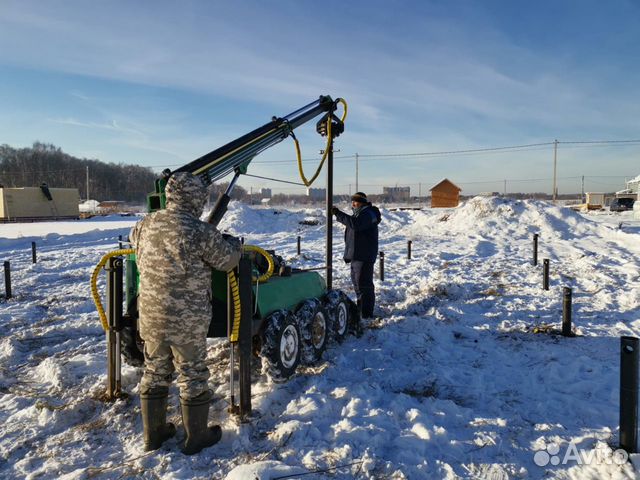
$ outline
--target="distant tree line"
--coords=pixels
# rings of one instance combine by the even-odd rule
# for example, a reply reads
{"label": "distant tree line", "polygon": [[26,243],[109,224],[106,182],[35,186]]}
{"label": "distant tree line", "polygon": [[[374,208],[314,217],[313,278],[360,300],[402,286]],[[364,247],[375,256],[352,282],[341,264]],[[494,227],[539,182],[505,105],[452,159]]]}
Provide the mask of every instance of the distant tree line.
{"label": "distant tree line", "polygon": [[132,165],[108,163],[93,159],[78,158],[63,152],[60,148],[50,144],[35,142],[31,148],[13,148],[7,145],[0,145],[0,184],[6,187],[34,187],[45,183],[52,188],[78,188],[81,198],[87,199],[86,184],[86,168],[89,167],[89,194],[91,198],[99,201],[112,200],[141,203],[145,200],[147,194],[152,191],[157,174],[147,167]]}

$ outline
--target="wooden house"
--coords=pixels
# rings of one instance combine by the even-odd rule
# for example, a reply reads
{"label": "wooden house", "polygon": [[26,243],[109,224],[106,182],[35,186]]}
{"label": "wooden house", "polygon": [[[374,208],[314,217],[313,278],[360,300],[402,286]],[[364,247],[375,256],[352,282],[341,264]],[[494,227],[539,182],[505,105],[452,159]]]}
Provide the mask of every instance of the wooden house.
{"label": "wooden house", "polygon": [[434,208],[458,207],[460,192],[463,191],[459,187],[446,178],[430,189],[431,195],[431,207]]}

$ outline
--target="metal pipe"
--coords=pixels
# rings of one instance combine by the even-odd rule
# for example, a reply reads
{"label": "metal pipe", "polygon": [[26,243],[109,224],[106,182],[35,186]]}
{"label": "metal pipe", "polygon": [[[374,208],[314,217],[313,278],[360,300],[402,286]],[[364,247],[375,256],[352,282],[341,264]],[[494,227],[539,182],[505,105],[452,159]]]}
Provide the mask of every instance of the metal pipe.
{"label": "metal pipe", "polygon": [[10,262],[8,261],[4,261],[4,267],[5,289],[5,299],[9,299],[12,298],[11,279],[10,266]]}
{"label": "metal pipe", "polygon": [[412,258],[412,240],[408,240],[407,243],[407,258],[410,259]]}
{"label": "metal pipe", "polygon": [[37,263],[36,248],[36,242],[34,241],[35,242],[31,242],[32,252],[32,263],[35,264]]}
{"label": "metal pipe", "polygon": [[533,266],[537,266],[538,264],[538,241],[539,235],[540,234],[536,233],[533,236]]}
{"label": "metal pipe", "polygon": [[326,209],[327,228],[326,229],[326,284],[328,290],[332,289],[332,250],[333,244],[332,242],[333,222],[332,214],[333,198],[333,133],[328,143],[327,162]]}
{"label": "metal pipe", "polygon": [[116,257],[114,263],[115,273],[114,303],[115,305],[113,316],[113,330],[115,333],[114,365],[115,371],[114,379],[115,385],[114,393],[117,398],[121,395],[121,387],[122,383],[121,370],[121,343],[120,339],[123,321],[122,319],[123,315],[123,261],[121,257]]}
{"label": "metal pipe", "polygon": [[543,289],[545,290],[549,290],[549,269],[550,263],[549,259],[544,259],[543,262]]}
{"label": "metal pipe", "polygon": [[640,341],[637,337],[622,336],[621,341],[620,382],[620,413],[619,417],[620,429],[620,447],[629,453],[637,453],[638,403],[638,378],[639,356]]}
{"label": "metal pipe", "polygon": [[122,327],[123,293],[123,262],[121,257],[112,257],[108,259],[107,270],[107,314],[108,328],[106,333],[107,341],[107,362],[108,366],[107,377],[107,397],[110,401],[121,396],[121,369],[120,346],[120,331]]}
{"label": "metal pipe", "polygon": [[563,287],[563,308],[562,331],[562,336],[572,336],[572,289],[569,287]]}
{"label": "metal pipe", "polygon": [[239,265],[239,285],[241,308],[241,319],[240,323],[238,344],[239,358],[239,380],[240,402],[240,415],[241,421],[245,421],[252,411],[251,400],[251,377],[252,333],[252,297],[251,277],[252,273],[251,262],[248,258],[241,258]]}
{"label": "metal pipe", "polygon": [[379,253],[379,277],[381,281],[384,281],[384,253],[385,252],[381,251]]}
{"label": "metal pipe", "polygon": [[297,236],[297,255],[301,255],[301,236]]}
{"label": "metal pipe", "polygon": [[112,328],[113,324],[114,308],[113,295],[115,279],[115,270],[113,265],[115,260],[113,257],[108,260],[106,271],[107,271],[106,293],[107,303],[107,329],[106,333],[107,349],[107,399],[112,401],[115,397],[115,365],[113,361],[115,346],[115,333]]}

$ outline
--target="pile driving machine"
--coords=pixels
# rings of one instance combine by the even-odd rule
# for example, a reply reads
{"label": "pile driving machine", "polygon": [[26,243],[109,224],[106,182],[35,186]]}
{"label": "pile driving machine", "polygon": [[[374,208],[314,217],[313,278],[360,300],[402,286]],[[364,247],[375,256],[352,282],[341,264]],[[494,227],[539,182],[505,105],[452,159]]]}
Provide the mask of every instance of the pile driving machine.
{"label": "pile driving machine", "polygon": [[[215,225],[224,217],[234,185],[256,155],[291,136],[295,142],[301,178],[307,186],[318,176],[323,164],[327,161],[327,183],[326,212],[327,218],[325,279],[316,271],[291,268],[279,256],[258,247],[245,245],[242,259],[238,268],[231,272],[212,271],[213,313],[208,333],[209,338],[228,337],[231,343],[231,410],[244,418],[251,411],[250,394],[250,374],[251,356],[256,353],[261,356],[269,376],[276,382],[286,381],[293,374],[300,363],[311,364],[319,361],[330,339],[340,341],[360,325],[357,308],[344,292],[332,289],[332,229],[331,214],[333,191],[333,140],[344,131],[347,108],[345,100],[322,97],[284,117],[274,117],[270,122],[174,171],[187,171],[199,176],[207,186],[232,172],[234,176],[225,192],[218,200],[207,221]],[[94,271],[92,278],[92,290],[107,338],[109,371],[107,398],[117,398],[120,394],[120,368],[121,355],[130,365],[143,366],[143,342],[138,333],[137,295],[139,284],[135,252],[131,249],[121,249],[105,255]],[[300,149],[293,130],[322,114],[316,125],[317,132],[328,139],[320,165],[311,180],[307,180],[302,170]],[[150,212],[165,208],[164,188],[172,172],[167,169],[155,183],[155,191],[148,195],[147,205]],[[97,275],[106,264],[107,273],[107,313],[103,311],[96,285]],[[236,355],[239,359],[239,406],[235,401],[235,383]],[[339,104],[345,109],[341,119],[334,114]]]}

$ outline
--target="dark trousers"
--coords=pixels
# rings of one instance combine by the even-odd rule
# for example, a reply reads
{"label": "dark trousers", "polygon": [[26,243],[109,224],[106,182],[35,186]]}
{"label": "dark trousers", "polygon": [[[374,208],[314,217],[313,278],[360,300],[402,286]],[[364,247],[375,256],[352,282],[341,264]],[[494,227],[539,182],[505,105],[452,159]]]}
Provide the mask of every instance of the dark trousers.
{"label": "dark trousers", "polygon": [[375,292],[373,280],[374,262],[351,261],[351,277],[358,304],[361,310],[362,318],[369,318],[373,317],[373,313],[375,301]]}

